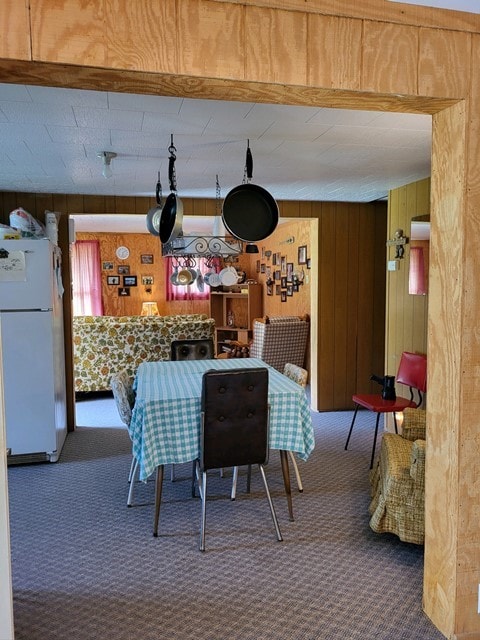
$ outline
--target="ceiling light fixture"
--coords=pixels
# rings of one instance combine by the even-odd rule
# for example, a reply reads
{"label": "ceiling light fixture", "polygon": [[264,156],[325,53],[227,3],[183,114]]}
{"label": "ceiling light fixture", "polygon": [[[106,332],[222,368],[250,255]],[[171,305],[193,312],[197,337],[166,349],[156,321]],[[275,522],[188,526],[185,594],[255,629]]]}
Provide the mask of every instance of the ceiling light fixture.
{"label": "ceiling light fixture", "polygon": [[102,174],[106,179],[111,178],[113,174],[111,164],[113,158],[117,157],[117,154],[114,152],[104,151],[97,153],[97,157],[101,158],[103,163]]}

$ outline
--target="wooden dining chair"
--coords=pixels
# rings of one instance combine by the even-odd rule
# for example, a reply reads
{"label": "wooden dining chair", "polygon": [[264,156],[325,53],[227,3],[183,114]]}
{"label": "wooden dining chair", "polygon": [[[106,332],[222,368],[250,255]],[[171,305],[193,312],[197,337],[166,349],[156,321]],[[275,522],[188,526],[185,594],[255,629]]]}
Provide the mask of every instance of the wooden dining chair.
{"label": "wooden dining chair", "polygon": [[[132,416],[132,413],[135,401],[135,393],[133,389],[133,380],[124,370],[113,375],[110,380],[110,385],[118,412],[123,423],[129,428]],[[130,485],[127,500],[127,506],[131,506],[133,499],[134,480],[138,467],[138,462],[132,454],[132,459],[128,479]]]}
{"label": "wooden dining chair", "polygon": [[176,340],[171,343],[171,361],[182,360],[193,360],[214,359],[214,344],[212,339],[190,339],[188,340]]}
{"label": "wooden dining chair", "polygon": [[[292,363],[286,363],[283,372],[283,374],[304,388],[306,387],[308,378],[308,371]],[[293,451],[288,451],[287,453],[293,466],[299,492],[303,492],[303,486],[300,473],[298,467]],[[233,472],[231,495],[232,500],[236,500],[236,489],[238,477],[238,467],[234,467]],[[250,476],[251,470],[249,467],[247,481],[247,492],[249,491],[250,483]]]}
{"label": "wooden dining chair", "polygon": [[268,462],[269,439],[268,370],[264,368],[248,368],[231,370],[210,370],[204,373],[202,384],[200,454],[197,464],[197,476],[202,504],[200,543],[200,550],[205,551],[206,510],[207,494],[207,471],[211,469],[220,469],[224,467],[237,467],[243,465],[258,465],[264,486],[278,540],[282,542],[282,537],[265,475],[264,466]]}
{"label": "wooden dining chair", "polygon": [[[417,408],[421,405],[427,386],[427,360],[425,355],[408,352],[403,352],[401,358],[395,382],[408,386],[410,391],[410,398],[398,397],[394,400],[384,400],[381,394],[356,394],[351,398],[355,404],[354,412],[344,450],[347,450],[358,410],[362,407],[376,413],[376,421],[370,466],[372,470],[374,459],[380,414],[392,413],[394,418],[395,430],[398,434],[395,412],[401,412],[408,407]],[[418,397],[415,401],[414,392],[417,392]]]}

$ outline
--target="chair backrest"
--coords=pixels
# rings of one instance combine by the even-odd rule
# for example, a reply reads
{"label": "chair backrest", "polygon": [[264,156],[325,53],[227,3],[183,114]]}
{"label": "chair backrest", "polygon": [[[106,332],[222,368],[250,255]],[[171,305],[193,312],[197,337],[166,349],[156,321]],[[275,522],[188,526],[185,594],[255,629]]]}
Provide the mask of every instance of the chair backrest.
{"label": "chair backrest", "polygon": [[171,343],[171,360],[193,360],[214,359],[214,344],[212,339],[200,339],[198,340],[176,340]]}
{"label": "chair backrest", "polygon": [[204,373],[202,384],[202,422],[200,456],[200,465],[203,470],[254,464],[265,464],[268,459],[269,408],[268,403],[268,370],[264,367],[228,370],[210,370]]}
{"label": "chair backrest", "polygon": [[135,401],[135,394],[133,388],[133,382],[126,372],[119,372],[111,377],[110,383],[116,405],[122,422],[128,426],[130,425],[132,415],[132,411]]}
{"label": "chair backrest", "polygon": [[306,387],[308,378],[308,371],[294,364],[290,363],[286,363],[284,369],[283,374],[291,379],[298,384],[304,388]]}
{"label": "chair backrest", "polygon": [[422,393],[426,392],[427,386],[427,359],[425,355],[408,352],[403,352],[401,358],[396,378],[396,382],[409,386],[411,398],[413,401],[413,389],[417,390],[419,394],[419,401],[416,406],[420,406],[422,399]]}
{"label": "chair backrest", "polygon": [[308,320],[288,317],[284,323],[279,318],[271,319],[267,322],[259,320],[253,320],[253,339],[250,349],[250,357],[260,358],[266,363],[283,373],[286,362],[303,367],[308,339],[310,324]]}

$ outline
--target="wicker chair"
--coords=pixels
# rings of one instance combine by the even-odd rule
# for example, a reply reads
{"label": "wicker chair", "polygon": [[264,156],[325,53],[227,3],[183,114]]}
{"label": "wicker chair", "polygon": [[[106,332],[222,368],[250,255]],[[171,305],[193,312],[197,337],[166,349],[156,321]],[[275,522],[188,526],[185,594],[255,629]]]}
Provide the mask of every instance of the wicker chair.
{"label": "wicker chair", "polygon": [[425,410],[408,408],[404,412],[404,421],[402,427],[402,435],[387,433],[383,435],[379,457],[375,466],[370,473],[371,491],[372,498],[369,509],[371,515],[370,526],[377,533],[389,532],[395,534],[403,541],[423,545],[425,524],[424,514],[425,476]]}

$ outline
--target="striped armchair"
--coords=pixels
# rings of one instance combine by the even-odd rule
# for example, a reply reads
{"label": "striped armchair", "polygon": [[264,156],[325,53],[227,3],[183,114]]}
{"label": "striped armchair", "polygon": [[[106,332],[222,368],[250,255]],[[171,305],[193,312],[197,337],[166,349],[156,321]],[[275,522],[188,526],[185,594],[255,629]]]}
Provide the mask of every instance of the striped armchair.
{"label": "striped armchair", "polygon": [[270,317],[266,316],[262,318],[253,320],[253,339],[250,349],[250,357],[259,358],[282,373],[286,364],[291,363],[300,367],[304,367],[310,325],[308,316],[286,316]]}
{"label": "striped armchair", "polygon": [[425,524],[424,513],[425,475],[425,410],[408,408],[404,412],[404,419],[402,427],[402,435],[387,433],[383,435],[379,458],[376,465],[372,470],[370,476],[372,498],[369,509],[371,517],[369,526],[377,533],[389,532],[397,535],[403,541],[423,545]]}

